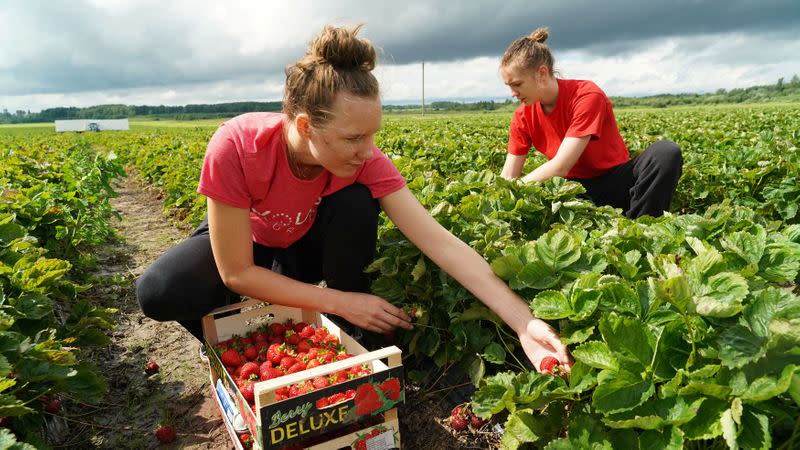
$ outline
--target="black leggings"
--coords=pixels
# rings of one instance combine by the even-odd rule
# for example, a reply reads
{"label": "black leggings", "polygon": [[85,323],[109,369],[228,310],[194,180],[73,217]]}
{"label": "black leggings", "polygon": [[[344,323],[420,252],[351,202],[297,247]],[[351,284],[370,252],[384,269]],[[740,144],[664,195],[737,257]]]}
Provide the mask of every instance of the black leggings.
{"label": "black leggings", "polygon": [[582,184],[586,190],[586,196],[598,205],[609,205],[616,208],[622,208],[628,218],[636,218],[646,214],[655,217],[660,216],[668,209],[682,172],[683,162],[681,151],[677,143],[665,140],[652,143],[644,152],[627,162],[613,168],[599,177],[588,179],[573,179]]}
{"label": "black leggings", "polygon": [[[255,264],[300,281],[314,283],[324,280],[328,287],[351,292],[368,292],[369,282],[363,270],[374,258],[377,236],[379,205],[364,185],[354,184],[322,199],[314,223],[308,233],[288,248],[271,248],[253,242],[253,254]],[[240,297],[225,286],[218,272],[211,249],[207,220],[204,220],[191,236],[159,257],[136,282],[137,299],[144,314],[157,321],[177,321],[199,340],[203,341],[201,318],[213,309],[239,301]]]}

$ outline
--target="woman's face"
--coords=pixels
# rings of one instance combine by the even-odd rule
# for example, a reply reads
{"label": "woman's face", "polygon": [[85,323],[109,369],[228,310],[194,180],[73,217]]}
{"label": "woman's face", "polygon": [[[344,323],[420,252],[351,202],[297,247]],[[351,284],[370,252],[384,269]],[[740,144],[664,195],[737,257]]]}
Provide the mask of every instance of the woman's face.
{"label": "woman's face", "polygon": [[322,128],[309,127],[309,148],[316,162],[335,175],[344,178],[352,176],[363,163],[373,157],[374,137],[381,125],[381,103],[379,98],[366,98],[340,92],[336,97],[331,109],[332,119]]}
{"label": "woman's face", "polygon": [[[521,69],[517,64],[509,64],[509,65],[501,67],[500,72],[502,78],[504,82],[510,89],[511,95],[527,105],[533,104],[541,99],[542,89],[544,85],[541,74],[542,70]],[[545,66],[539,66],[545,68],[544,71],[548,71]]]}

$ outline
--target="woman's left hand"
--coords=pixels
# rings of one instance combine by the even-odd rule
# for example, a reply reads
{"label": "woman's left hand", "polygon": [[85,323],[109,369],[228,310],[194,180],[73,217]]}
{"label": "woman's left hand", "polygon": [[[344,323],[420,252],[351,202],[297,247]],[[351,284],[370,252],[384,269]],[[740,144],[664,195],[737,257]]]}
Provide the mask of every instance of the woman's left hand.
{"label": "woman's left hand", "polygon": [[556,331],[549,325],[545,322],[539,319],[533,319],[528,322],[525,332],[520,334],[519,338],[526,355],[533,364],[537,371],[541,371],[540,365],[542,360],[548,356],[556,358],[559,362],[562,372],[569,373],[572,366],[573,361],[569,354],[567,347],[562,343]]}

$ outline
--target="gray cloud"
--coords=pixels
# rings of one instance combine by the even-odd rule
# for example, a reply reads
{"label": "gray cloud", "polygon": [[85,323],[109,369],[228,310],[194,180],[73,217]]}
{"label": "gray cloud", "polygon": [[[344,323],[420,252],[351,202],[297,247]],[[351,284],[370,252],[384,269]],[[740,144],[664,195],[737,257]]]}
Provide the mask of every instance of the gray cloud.
{"label": "gray cloud", "polygon": [[[217,2],[108,2],[106,6],[98,6],[96,1],[40,1],[15,2],[0,9],[0,95],[22,95],[214,83],[223,79],[253,83],[282,81],[284,65],[301,56],[307,40],[325,23],[342,19],[352,22],[366,22],[364,34],[383,50],[383,63],[403,64],[417,61],[448,62],[483,56],[499,56],[512,40],[544,24],[552,29],[549,43],[556,53],[579,50],[599,56],[621,55],[637,51],[657,38],[697,36],[697,41],[690,44],[696,52],[715,48],[714,34],[731,33],[784,36],[800,34],[800,3],[796,0],[687,0],[652,2],[613,0],[608,2],[572,1],[567,4],[526,0],[509,0],[496,6],[484,1],[452,1],[412,0],[390,3],[356,0],[292,6],[296,9],[276,11],[264,5],[231,2],[239,16],[225,22],[218,18],[225,12]],[[769,63],[770,49],[750,48],[738,57]],[[708,58],[736,58],[728,52],[715,54],[709,50]]]}

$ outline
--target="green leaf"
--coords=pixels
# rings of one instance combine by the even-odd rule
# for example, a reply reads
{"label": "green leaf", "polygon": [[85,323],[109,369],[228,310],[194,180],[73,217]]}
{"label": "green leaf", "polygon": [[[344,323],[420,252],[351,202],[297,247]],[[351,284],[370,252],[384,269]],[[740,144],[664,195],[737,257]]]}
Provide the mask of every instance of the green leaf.
{"label": "green leaf", "polygon": [[417,350],[428,356],[433,356],[439,348],[441,342],[441,338],[437,329],[430,329],[421,334],[417,342]]}
{"label": "green leaf", "polygon": [[673,305],[684,315],[687,311],[693,295],[692,291],[687,279],[683,276],[677,276],[661,281],[651,278],[649,280],[651,287],[656,294],[656,297]]}
{"label": "green leaf", "polygon": [[737,429],[736,425],[733,419],[732,413],[730,409],[726,409],[723,413],[720,419],[720,422],[722,430],[722,435],[729,449],[734,450],[738,450],[738,445],[736,441]]}
{"label": "green leaf", "polygon": [[598,379],[598,384],[592,396],[592,404],[597,410],[606,414],[628,410],[634,408],[649,399],[655,392],[654,386],[650,381],[644,380],[639,375],[621,369],[619,372],[609,371],[600,372]]}
{"label": "green leaf", "polygon": [[556,291],[542,291],[532,300],[530,305],[534,313],[537,318],[549,320],[565,318],[573,314],[569,301],[563,293]]}
{"label": "green leaf", "polygon": [[[759,275],[769,281],[778,283],[793,282],[797,276],[800,269],[800,254],[792,249],[788,244],[780,243],[772,243],[767,245],[765,254],[759,264],[760,271]],[[796,247],[798,244],[792,244]]]}
{"label": "green leaf", "polygon": [[524,287],[528,287],[536,289],[546,289],[552,287],[557,284],[562,275],[554,272],[540,261],[535,261],[525,265],[519,273],[510,282],[511,289],[516,289]]}
{"label": "green leaf", "polygon": [[682,426],[682,429],[686,438],[691,440],[708,439],[716,438],[722,434],[721,419],[724,411],[728,409],[728,403],[724,401],[711,398],[705,400],[700,406],[697,412],[696,417]]}
{"label": "green leaf", "polygon": [[5,394],[0,394],[0,417],[9,417],[20,416],[34,412],[34,410],[26,405],[19,399],[13,395]]}
{"label": "green leaf", "polygon": [[600,318],[599,329],[604,339],[612,351],[622,352],[630,355],[637,359],[644,367],[649,367],[653,356],[653,350],[652,343],[654,340],[652,336],[640,320],[621,316],[615,313],[611,313]]}
{"label": "green leaf", "polygon": [[562,328],[561,333],[561,342],[565,344],[565,345],[581,343],[590,337],[594,332],[595,327],[593,325],[588,327],[580,329],[576,329],[568,332],[565,332]]}
{"label": "green leaf", "polygon": [[707,283],[702,284],[697,288],[695,302],[695,310],[700,314],[706,316],[723,318],[732,316],[740,312],[743,308],[742,303],[748,292],[748,285],[746,280],[741,276],[734,273],[727,272],[717,274],[710,277]]}
{"label": "green leaf", "polygon": [[494,273],[500,278],[504,280],[509,280],[520,272],[524,266],[521,260],[517,256],[507,255],[506,256],[502,256],[492,261],[491,266]]}
{"label": "green leaf", "polygon": [[741,419],[741,425],[739,428],[739,435],[737,439],[738,446],[744,449],[763,450],[769,450],[772,446],[772,436],[769,429],[769,419],[766,415],[756,411],[747,406],[743,411]]}
{"label": "green leaf", "polygon": [[549,231],[537,240],[535,249],[538,259],[554,272],[558,272],[568,267],[579,259],[581,254],[579,243],[565,231],[559,229]]}
{"label": "green leaf", "polygon": [[482,359],[478,357],[473,357],[468,367],[468,374],[473,385],[478,386],[480,382],[483,378],[485,373],[485,365]]}
{"label": "green leaf", "polygon": [[670,426],[661,431],[650,430],[642,432],[639,436],[639,450],[680,450],[684,448],[684,438],[682,433],[676,427]]}
{"label": "green leaf", "polygon": [[573,291],[570,299],[571,307],[575,314],[571,317],[571,320],[578,321],[584,320],[590,317],[594,313],[598,306],[602,295],[601,291],[593,289],[585,289],[581,290]]}
{"label": "green leaf", "polygon": [[732,252],[744,260],[748,264],[758,265],[763,255],[766,245],[767,239],[765,229],[759,225],[755,225],[755,235],[745,231],[738,231],[724,236],[720,242],[723,248]]}
{"label": "green leaf", "polygon": [[797,367],[793,365],[788,365],[783,369],[779,378],[768,376],[764,376],[757,378],[751,382],[746,391],[741,395],[741,399],[745,402],[752,403],[756,403],[765,401],[784,393],[789,389],[794,375],[797,371]]}
{"label": "green leaf", "polygon": [[535,442],[540,438],[534,433],[534,429],[538,427],[531,410],[519,410],[510,415],[506,421],[504,427],[504,431],[502,439],[502,444],[504,449],[517,450],[522,444]]}
{"label": "green leaf", "polygon": [[600,305],[602,309],[610,311],[616,311],[620,313],[626,313],[639,317],[642,313],[642,308],[637,293],[629,286],[620,282],[614,282],[605,284],[600,287],[602,294]]}
{"label": "green leaf", "polygon": [[509,373],[502,373],[485,379],[481,382],[486,383],[476,391],[472,398],[472,404],[474,413],[480,417],[484,418],[488,418],[495,414],[499,413],[505,409],[504,395],[512,389],[511,385],[513,378],[513,374]]}
{"label": "green leaf", "polygon": [[427,268],[425,260],[425,257],[421,255],[411,273],[413,281],[416,282],[427,272]]}
{"label": "green leaf", "polygon": [[27,233],[26,229],[22,226],[16,223],[6,223],[0,224],[0,249],[8,246],[14,241],[25,236]]}
{"label": "green leaf", "polygon": [[5,428],[0,428],[0,449],[7,450],[36,450],[36,447],[26,443],[22,442],[18,442],[14,436],[9,429]]}
{"label": "green leaf", "polygon": [[576,360],[580,361],[589,366],[601,369],[617,370],[619,366],[616,358],[605,342],[595,341],[591,341],[583,344],[574,349],[572,353]]}
{"label": "green leaf", "polygon": [[484,348],[483,358],[488,361],[495,364],[504,364],[506,360],[506,352],[504,348],[499,344],[495,342],[492,342]]}
{"label": "green leaf", "polygon": [[405,295],[403,287],[399,281],[394,278],[383,276],[381,276],[371,284],[372,293],[393,303],[401,303],[404,299]]}
{"label": "green leaf", "polygon": [[499,325],[503,325],[502,319],[495,313],[482,304],[477,302],[452,319],[454,323],[478,320],[486,320],[495,323]]}
{"label": "green leaf", "polygon": [[26,293],[21,296],[14,304],[14,306],[20,314],[27,319],[38,320],[50,315],[53,310],[53,305],[50,299],[40,294]]}
{"label": "green leaf", "polygon": [[766,338],[755,334],[748,328],[740,325],[736,325],[724,330],[717,341],[719,346],[719,358],[723,365],[733,368],[740,368],[749,363],[757,360],[766,354]]}

